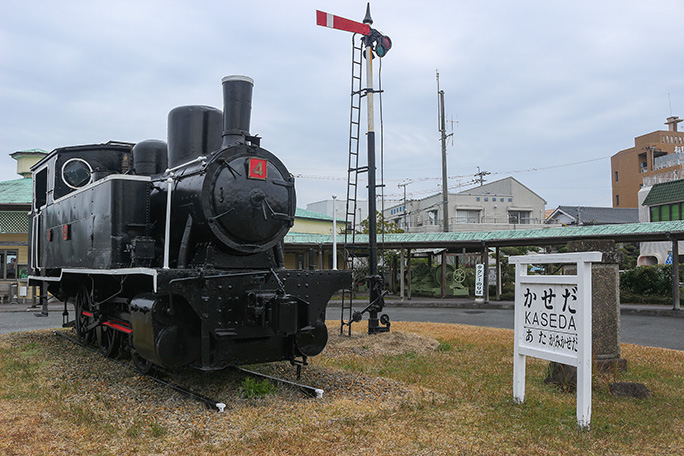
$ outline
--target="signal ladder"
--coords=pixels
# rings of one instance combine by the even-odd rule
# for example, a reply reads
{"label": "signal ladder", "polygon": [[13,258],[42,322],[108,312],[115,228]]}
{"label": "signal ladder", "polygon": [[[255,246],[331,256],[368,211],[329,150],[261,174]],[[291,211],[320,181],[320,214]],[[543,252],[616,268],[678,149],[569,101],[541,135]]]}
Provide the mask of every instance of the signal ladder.
{"label": "signal ladder", "polygon": [[[369,171],[367,166],[359,166],[361,99],[366,95],[362,88],[363,38],[356,43],[357,34],[352,34],[352,57],[351,92],[349,143],[348,174],[346,201],[346,214],[345,219],[346,225],[344,241],[344,249],[347,264],[351,267],[353,274],[356,254],[356,248],[358,179],[359,174]],[[353,310],[353,293],[354,283],[351,291],[342,295],[341,319],[340,334],[344,334],[345,325],[348,329],[348,335],[351,335],[351,322],[360,320],[355,318]]]}

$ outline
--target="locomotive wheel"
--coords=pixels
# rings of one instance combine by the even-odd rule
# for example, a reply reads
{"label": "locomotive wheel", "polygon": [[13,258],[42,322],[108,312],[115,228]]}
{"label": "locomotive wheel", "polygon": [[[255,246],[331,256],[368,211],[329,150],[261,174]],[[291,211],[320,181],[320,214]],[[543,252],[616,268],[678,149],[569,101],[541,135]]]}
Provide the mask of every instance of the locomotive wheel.
{"label": "locomotive wheel", "polygon": [[97,326],[97,335],[98,345],[102,354],[110,358],[114,358],[119,354],[120,338],[118,332],[110,328],[103,326]]}
{"label": "locomotive wheel", "polygon": [[453,280],[454,282],[458,282],[460,285],[465,279],[465,270],[459,267],[460,268],[455,269],[453,273]]}
{"label": "locomotive wheel", "polygon": [[152,371],[153,363],[146,359],[142,357],[134,350],[131,353],[131,357],[133,361],[135,367],[138,372],[144,375],[148,374]]}
{"label": "locomotive wheel", "polygon": [[75,309],[75,324],[78,342],[86,345],[90,343],[94,340],[94,333],[91,329],[89,332],[86,328],[93,322],[94,317],[85,315],[83,312],[89,312],[92,316],[93,312],[92,303],[90,294],[86,288],[82,287],[78,292],[76,296]]}

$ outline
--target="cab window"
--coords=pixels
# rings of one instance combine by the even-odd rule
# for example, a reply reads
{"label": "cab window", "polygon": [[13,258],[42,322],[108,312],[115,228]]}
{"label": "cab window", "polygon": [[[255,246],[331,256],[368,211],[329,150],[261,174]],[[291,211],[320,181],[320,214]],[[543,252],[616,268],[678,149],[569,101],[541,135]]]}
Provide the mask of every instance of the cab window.
{"label": "cab window", "polygon": [[67,160],[62,167],[62,178],[65,184],[72,189],[76,189],[84,186],[91,182],[92,170],[89,164],[85,160],[78,158]]}

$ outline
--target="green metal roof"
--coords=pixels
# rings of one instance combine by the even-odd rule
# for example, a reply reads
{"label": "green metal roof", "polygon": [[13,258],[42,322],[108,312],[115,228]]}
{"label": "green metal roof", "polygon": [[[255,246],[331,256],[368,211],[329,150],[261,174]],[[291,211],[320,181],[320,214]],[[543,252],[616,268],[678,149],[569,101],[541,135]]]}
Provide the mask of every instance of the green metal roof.
{"label": "green metal roof", "polygon": [[22,155],[43,155],[43,156],[48,154],[48,151],[38,148],[31,148],[33,149],[28,149],[17,151],[9,155],[12,157],[18,157]]}
{"label": "green metal roof", "polygon": [[[490,247],[494,246],[561,244],[570,240],[591,239],[613,239],[619,242],[654,241],[664,241],[670,239],[684,239],[684,221],[637,223],[529,229],[492,231],[436,233],[405,233],[378,235],[377,242],[387,248],[410,247],[448,247],[481,245],[484,241]],[[316,245],[332,243],[332,235],[289,233],[284,240],[286,244]],[[368,235],[356,234],[356,244],[368,244]],[[344,236],[338,234],[337,242],[344,243]]]}
{"label": "green metal roof", "polygon": [[[296,215],[295,213],[296,218],[301,218],[332,222],[333,218],[332,216],[312,211],[299,208],[296,208]],[[338,216],[337,222],[344,222],[344,219],[340,219]]]}
{"label": "green metal roof", "polygon": [[649,193],[642,204],[645,206],[651,206],[664,204],[674,202],[684,201],[684,179],[676,180],[653,185]]}
{"label": "green metal roof", "polygon": [[20,179],[0,182],[0,204],[31,204],[33,197],[33,184],[31,178],[22,178]]}

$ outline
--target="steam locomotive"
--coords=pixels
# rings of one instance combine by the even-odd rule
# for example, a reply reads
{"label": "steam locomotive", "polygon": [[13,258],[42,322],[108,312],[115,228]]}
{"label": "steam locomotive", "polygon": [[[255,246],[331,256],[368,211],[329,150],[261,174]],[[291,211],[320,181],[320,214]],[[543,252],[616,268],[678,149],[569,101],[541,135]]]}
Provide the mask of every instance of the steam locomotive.
{"label": "steam locomotive", "polygon": [[285,270],[283,238],[294,223],[296,204],[294,179],[277,156],[260,146],[260,138],[249,134],[253,85],[251,77],[230,75],[222,80],[224,111],[209,106],[183,106],[173,109],[168,116],[168,142],[148,140],[134,144],[118,142],[57,148],[33,167],[34,200],[30,216],[30,284],[41,286],[43,298],[49,293],[66,303],[74,303],[75,318],[64,325],[73,325],[80,342],[95,343],[106,357],[129,352],[137,369],[145,373],[155,366],[171,370],[189,367],[209,371],[229,366],[285,360],[300,364],[324,350],[328,335],[324,321],[326,306],[333,293],[352,284],[349,270]]}

